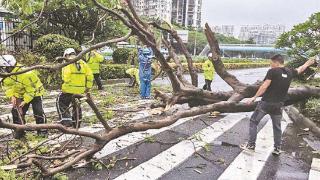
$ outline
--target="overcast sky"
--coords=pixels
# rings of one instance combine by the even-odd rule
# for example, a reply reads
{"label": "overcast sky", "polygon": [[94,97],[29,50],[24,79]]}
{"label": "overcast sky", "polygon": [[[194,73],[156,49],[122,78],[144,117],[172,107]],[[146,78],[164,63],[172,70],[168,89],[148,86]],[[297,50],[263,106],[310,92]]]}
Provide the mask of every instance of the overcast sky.
{"label": "overcast sky", "polygon": [[233,25],[254,24],[282,24],[286,25],[286,30],[288,30],[295,24],[305,21],[312,13],[316,12],[320,12],[320,0],[203,0],[202,15],[202,23],[208,22],[211,25],[224,25],[229,24]]}

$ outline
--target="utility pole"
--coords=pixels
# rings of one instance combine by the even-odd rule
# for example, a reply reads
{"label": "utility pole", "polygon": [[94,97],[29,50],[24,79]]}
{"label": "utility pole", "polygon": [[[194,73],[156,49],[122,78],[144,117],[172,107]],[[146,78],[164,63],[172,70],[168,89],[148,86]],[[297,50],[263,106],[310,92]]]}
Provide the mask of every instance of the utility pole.
{"label": "utility pole", "polygon": [[198,31],[196,28],[195,34],[194,47],[194,56],[196,56],[197,46],[196,48],[197,44],[197,31]]}

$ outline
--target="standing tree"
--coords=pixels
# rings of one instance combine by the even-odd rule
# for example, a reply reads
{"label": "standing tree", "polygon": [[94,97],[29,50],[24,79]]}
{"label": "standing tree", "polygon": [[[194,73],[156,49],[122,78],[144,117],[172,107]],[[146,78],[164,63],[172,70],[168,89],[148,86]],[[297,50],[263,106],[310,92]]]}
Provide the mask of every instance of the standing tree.
{"label": "standing tree", "polygon": [[[57,0],[47,1],[46,6],[42,12],[42,7],[43,1],[39,0],[38,1],[24,0],[4,0],[2,5],[15,13],[22,22],[21,26],[29,23],[37,19],[37,20],[31,27],[34,38],[37,38],[43,35],[52,34],[59,34],[75,40],[81,45],[85,43],[98,42],[113,37],[117,37],[125,34],[124,28],[121,23],[101,10],[97,9],[91,1],[83,0],[79,0],[75,1],[71,0]],[[115,6],[117,2],[115,1],[105,1],[104,4],[108,6]]]}
{"label": "standing tree", "polygon": [[[320,12],[312,14],[307,21],[304,22],[295,26],[289,31],[282,34],[279,38],[276,44],[276,48],[287,48],[289,56],[294,57],[294,59],[288,65],[295,68],[303,64],[307,59],[306,57],[311,57],[320,54]],[[307,76],[313,74],[313,70],[309,69],[306,73]]]}

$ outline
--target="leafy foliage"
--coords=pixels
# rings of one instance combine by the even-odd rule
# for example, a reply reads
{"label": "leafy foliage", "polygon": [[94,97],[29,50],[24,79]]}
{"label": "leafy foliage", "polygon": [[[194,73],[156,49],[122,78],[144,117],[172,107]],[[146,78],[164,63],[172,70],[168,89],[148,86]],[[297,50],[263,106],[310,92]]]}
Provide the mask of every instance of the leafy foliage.
{"label": "leafy foliage", "polygon": [[304,56],[308,56],[310,57],[315,55],[320,54],[320,12],[314,14],[312,14],[307,21],[304,22],[293,27],[293,29],[289,31],[282,34],[278,40],[276,44],[276,47],[281,48],[288,48],[288,54],[301,60],[302,62],[306,59],[302,57]]}
{"label": "leafy foliage", "polygon": [[129,52],[128,63],[129,65],[133,65],[137,66],[139,62],[138,61],[138,53],[137,49],[133,49]]}
{"label": "leafy foliage", "polygon": [[58,34],[50,34],[40,37],[35,43],[35,51],[38,53],[42,54],[46,57],[49,62],[51,62],[55,61],[55,58],[63,55],[64,50],[67,48],[73,48],[79,51],[80,49],[80,45],[74,40],[63,36]]}
{"label": "leafy foliage", "polygon": [[108,64],[106,65],[102,65],[101,68],[101,75],[102,79],[111,79],[124,78],[128,77],[128,76],[125,71],[130,68],[130,66],[126,64]]}
{"label": "leafy foliage", "polygon": [[[97,8],[92,1],[84,0],[50,0],[39,21],[31,27],[33,31],[33,36],[39,37],[46,34],[57,33],[76,40],[80,45],[92,39],[92,33],[95,32],[95,38],[100,40],[103,39],[107,39],[113,37],[122,35],[126,29],[119,21],[111,17],[104,17],[105,13]],[[43,6],[44,0],[2,0],[2,5],[15,13],[22,21],[21,27],[22,26],[36,19],[40,13]],[[119,0],[101,0],[100,2],[109,7],[115,7],[119,4]],[[94,40],[93,43],[97,41],[98,40]]]}
{"label": "leafy foliage", "polygon": [[130,54],[130,49],[124,48],[119,48],[115,50],[112,56],[113,58],[113,62],[117,64],[126,64],[129,58]]}
{"label": "leafy foliage", "polygon": [[29,51],[21,51],[17,53],[15,57],[16,57],[18,62],[26,66],[29,66],[38,64],[46,62],[46,57]]}
{"label": "leafy foliage", "polygon": [[5,171],[1,169],[0,170],[0,179],[9,180],[21,180],[24,178],[20,177],[17,177],[15,171]]}

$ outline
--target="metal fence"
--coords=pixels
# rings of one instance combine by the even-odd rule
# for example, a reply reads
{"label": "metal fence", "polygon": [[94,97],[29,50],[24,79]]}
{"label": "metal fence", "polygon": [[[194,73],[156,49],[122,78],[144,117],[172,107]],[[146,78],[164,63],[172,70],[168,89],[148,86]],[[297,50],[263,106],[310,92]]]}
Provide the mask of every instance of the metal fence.
{"label": "metal fence", "polygon": [[[15,51],[28,50],[32,49],[33,45],[32,40],[32,33],[28,31],[23,31],[11,36],[15,31],[20,23],[22,23],[17,20],[13,19],[9,19],[9,20],[2,17],[0,17],[0,40],[2,47],[3,48],[7,51]],[[1,41],[6,40],[3,42]]]}

